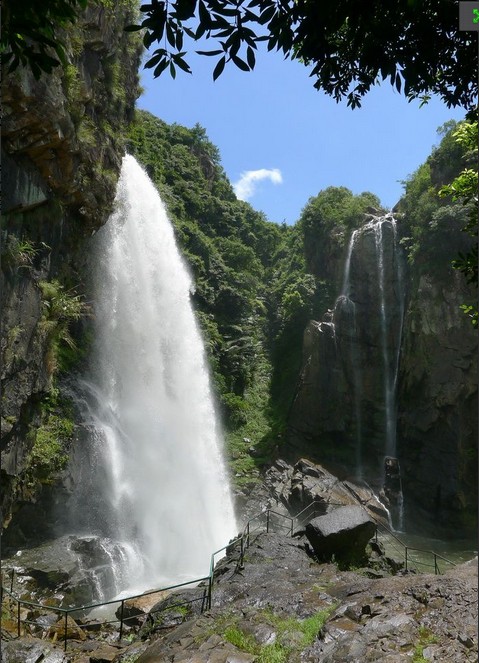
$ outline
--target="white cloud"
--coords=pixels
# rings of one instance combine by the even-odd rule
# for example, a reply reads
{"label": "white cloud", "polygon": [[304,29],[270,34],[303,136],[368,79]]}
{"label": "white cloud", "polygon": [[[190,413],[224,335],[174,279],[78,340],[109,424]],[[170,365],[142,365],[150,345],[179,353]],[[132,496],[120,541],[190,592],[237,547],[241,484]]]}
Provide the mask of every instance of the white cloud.
{"label": "white cloud", "polygon": [[240,178],[233,186],[236,196],[241,200],[245,201],[249,199],[254,195],[256,189],[256,185],[260,180],[269,179],[274,184],[281,184],[283,180],[279,169],[261,169],[242,172]]}

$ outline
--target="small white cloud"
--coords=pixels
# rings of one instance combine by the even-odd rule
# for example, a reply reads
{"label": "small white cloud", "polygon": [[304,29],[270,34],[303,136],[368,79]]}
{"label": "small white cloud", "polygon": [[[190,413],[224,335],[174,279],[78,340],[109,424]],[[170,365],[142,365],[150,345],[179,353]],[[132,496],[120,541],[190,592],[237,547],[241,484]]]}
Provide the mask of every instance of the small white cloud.
{"label": "small white cloud", "polygon": [[279,169],[261,169],[257,170],[246,171],[241,174],[240,178],[233,186],[236,196],[241,200],[245,201],[249,199],[254,195],[256,189],[256,185],[260,180],[269,179],[274,184],[281,184],[283,180]]}

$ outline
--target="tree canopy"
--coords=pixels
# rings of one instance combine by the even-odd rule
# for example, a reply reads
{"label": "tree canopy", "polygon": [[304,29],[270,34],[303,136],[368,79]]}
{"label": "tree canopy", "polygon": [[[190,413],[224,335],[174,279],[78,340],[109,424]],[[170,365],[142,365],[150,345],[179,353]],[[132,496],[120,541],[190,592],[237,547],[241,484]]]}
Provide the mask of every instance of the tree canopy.
{"label": "tree canopy", "polygon": [[168,2],[153,1],[140,7],[145,17],[140,27],[146,29],[143,42],[148,49],[156,42],[160,44],[146,64],[159,76],[168,66],[173,77],[176,67],[191,71],[185,59],[184,37],[196,40],[205,37],[216,42],[217,48],[199,53],[218,58],[212,77],[217,78],[229,61],[244,71],[254,69],[258,42],[266,42],[268,50],[280,50],[286,57],[298,60],[310,66],[315,88],[323,90],[338,101],[346,98],[351,107],[359,106],[362,98],[378,81],[387,79],[410,99],[438,93],[449,106],[462,106],[471,110],[477,100],[477,52],[475,34],[458,31],[458,2],[451,0],[399,0],[395,2],[351,0],[339,0],[335,2],[318,2],[314,0],[176,0]]}
{"label": "tree canopy", "polygon": [[[352,108],[360,106],[362,97],[377,83],[386,79],[409,98],[424,98],[433,93],[439,94],[448,106],[461,106],[471,111],[478,99],[476,34],[458,31],[458,2],[454,0],[398,0],[394,3],[381,0],[339,0],[335,2],[320,2],[313,0],[153,0],[140,8],[144,19],[137,26],[127,26],[128,30],[144,30],[143,41],[147,48],[157,45],[146,64],[157,77],[166,69],[175,77],[177,68],[190,72],[185,44],[189,40],[191,45],[201,39],[209,39],[215,44],[211,50],[197,52],[217,59],[212,75],[216,79],[230,62],[245,71],[254,69],[258,44],[265,41],[268,51],[276,50],[311,67],[311,76],[317,89],[322,89],[338,101],[345,98]],[[61,55],[61,42],[56,29],[73,20],[74,14],[85,5],[86,0],[44,0],[41,12],[36,12],[28,0],[5,0],[2,18],[2,58],[13,70],[20,64],[30,66],[36,76],[52,68],[58,60],[49,53]],[[94,0],[101,4],[110,0]]]}

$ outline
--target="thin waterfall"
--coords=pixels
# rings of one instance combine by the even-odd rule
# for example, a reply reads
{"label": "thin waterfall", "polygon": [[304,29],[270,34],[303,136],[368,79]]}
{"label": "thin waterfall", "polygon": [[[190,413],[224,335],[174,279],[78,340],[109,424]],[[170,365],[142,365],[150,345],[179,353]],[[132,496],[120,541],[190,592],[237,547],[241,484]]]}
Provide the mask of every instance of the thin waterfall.
{"label": "thin waterfall", "polygon": [[403,282],[401,261],[397,252],[397,227],[394,219],[388,218],[391,228],[393,237],[392,248],[392,259],[389,269],[397,286],[396,297],[399,311],[398,320],[399,324],[397,330],[392,328],[392,317],[389,309],[393,303],[387,302],[385,294],[385,280],[384,245],[383,226],[386,220],[380,219],[374,223],[375,240],[377,253],[378,277],[378,283],[380,299],[380,316],[385,408],[386,433],[385,456],[391,456],[396,457],[397,453],[396,442],[396,399],[402,330],[404,314],[404,294],[402,286]]}
{"label": "thin waterfall", "polygon": [[[404,504],[399,463],[397,459],[397,444],[396,435],[397,413],[397,392],[401,339],[404,314],[404,297],[401,261],[398,254],[397,229],[395,219],[387,218],[376,220],[373,224],[377,257],[379,297],[379,305],[383,370],[385,422],[384,474],[384,490],[386,490],[386,462],[393,462],[396,468],[397,475],[390,487],[392,499],[396,502],[395,508],[398,531],[403,529],[404,513]],[[385,284],[386,270],[384,255],[384,240],[383,227],[386,220],[390,223],[392,234],[392,244],[391,263],[388,267],[390,276],[396,285],[395,293],[397,302],[394,303],[398,308],[398,323],[397,330],[393,327],[391,309],[393,302],[387,301]]]}
{"label": "thin waterfall", "polygon": [[[396,399],[404,307],[403,278],[401,260],[398,248],[396,222],[390,214],[380,218],[375,217],[351,234],[344,264],[341,292],[335,304],[333,320],[341,345],[342,364],[350,385],[355,439],[355,462],[357,478],[363,478],[366,456],[372,460],[372,448],[366,449],[363,438],[366,434],[382,441],[381,464],[388,457],[396,457]],[[371,416],[372,379],[379,380],[381,396],[376,401],[376,407],[383,412],[384,429]],[[402,523],[402,493],[397,495],[400,527]],[[376,355],[376,363],[371,351],[377,341],[379,351]]]}
{"label": "thin waterfall", "polygon": [[356,303],[350,298],[351,292],[350,271],[351,259],[357,236],[359,231],[357,230],[352,233],[349,243],[344,269],[342,288],[340,296],[336,303],[336,307],[339,306],[347,310],[352,328],[349,337],[349,346],[352,375],[355,424],[356,438],[355,453],[356,457],[356,472],[358,479],[363,479],[362,440],[362,413],[361,409],[362,375],[358,342],[358,331],[356,311]]}
{"label": "thin waterfall", "polygon": [[385,293],[385,276],[384,259],[383,236],[383,221],[381,220],[374,224],[375,239],[377,254],[378,278],[378,283],[380,299],[380,315],[381,337],[383,368],[385,411],[386,435],[385,456],[396,456],[396,426],[394,402],[395,391],[394,387],[396,380],[395,371],[391,374],[388,337],[387,330],[389,322]]}
{"label": "thin waterfall", "polygon": [[84,480],[80,507],[82,528],[117,541],[123,547],[122,569],[116,571],[115,593],[145,589],[208,575],[211,552],[227,544],[237,531],[225,462],[222,456],[222,432],[215,413],[207,363],[200,333],[190,301],[193,283],[176,244],[173,229],[159,195],[149,178],[132,156],[125,156],[115,200],[115,210],[108,222],[93,238],[94,323],[95,337],[91,368],[78,387],[89,449],[88,457],[80,470]]}

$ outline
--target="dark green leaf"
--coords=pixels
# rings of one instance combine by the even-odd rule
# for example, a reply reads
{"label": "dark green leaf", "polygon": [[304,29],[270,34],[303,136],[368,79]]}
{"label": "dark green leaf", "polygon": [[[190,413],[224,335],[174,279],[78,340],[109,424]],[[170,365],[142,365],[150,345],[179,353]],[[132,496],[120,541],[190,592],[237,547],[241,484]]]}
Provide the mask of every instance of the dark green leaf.
{"label": "dark green leaf", "polygon": [[177,31],[176,38],[176,49],[180,52],[183,47],[183,33],[182,29],[178,29]]}
{"label": "dark green leaf", "polygon": [[401,92],[401,78],[399,72],[398,74],[397,72],[395,81],[396,87],[398,92]]}
{"label": "dark green leaf", "polygon": [[197,54],[208,56],[218,55],[223,53],[223,50],[214,50],[212,51],[196,51]]}
{"label": "dark green leaf", "polygon": [[163,71],[167,68],[168,64],[168,61],[165,57],[158,65],[155,69],[153,74],[155,78],[159,77]]}
{"label": "dark green leaf", "polygon": [[166,34],[168,43],[173,47],[175,47],[176,41],[173,26],[173,22],[170,18],[166,24]]}
{"label": "dark green leaf", "polygon": [[210,15],[203,1],[201,0],[200,0],[199,5],[199,12],[200,24],[207,28],[210,26],[211,20]]}
{"label": "dark green leaf", "polygon": [[153,57],[145,63],[144,67],[145,69],[149,69],[155,67],[160,61],[164,56],[163,54],[160,54]]}
{"label": "dark green leaf", "polygon": [[259,23],[262,25],[266,24],[273,17],[276,12],[276,7],[273,5],[264,10],[261,14],[259,19]]}
{"label": "dark green leaf", "polygon": [[226,57],[224,55],[217,63],[213,72],[213,80],[215,80],[220,76],[224,69],[226,61]]}
{"label": "dark green leaf", "polygon": [[244,71],[249,71],[250,69],[248,65],[248,64],[238,57],[234,55],[232,55],[232,60],[236,66],[240,69]]}
{"label": "dark green leaf", "polygon": [[176,65],[181,69],[187,73],[191,73],[191,69],[185,60],[181,57],[176,56],[174,59]]}

